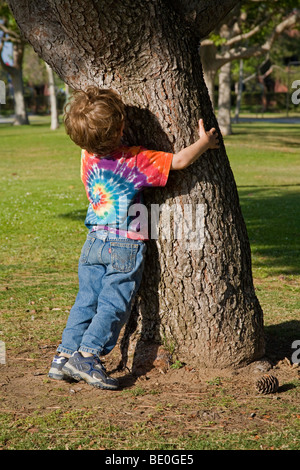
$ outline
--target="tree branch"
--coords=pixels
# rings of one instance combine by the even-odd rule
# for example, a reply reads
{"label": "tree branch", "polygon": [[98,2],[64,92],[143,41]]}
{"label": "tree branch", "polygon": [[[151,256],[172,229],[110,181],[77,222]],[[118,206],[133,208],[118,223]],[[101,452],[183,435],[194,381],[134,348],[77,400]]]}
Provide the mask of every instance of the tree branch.
{"label": "tree branch", "polygon": [[231,50],[227,50],[222,53],[217,53],[216,58],[222,66],[229,61],[244,59],[261,55],[270,51],[273,44],[283,31],[294,26],[299,22],[300,16],[300,12],[296,10],[295,12],[294,12],[275,27],[271,34],[264,44],[260,46],[254,46],[249,48],[243,47]]}
{"label": "tree branch", "polygon": [[[59,69],[64,71],[64,80],[68,83],[69,76],[74,76],[74,67],[78,72],[78,78],[84,79],[88,77],[88,71],[85,64],[81,59],[83,55],[84,51],[80,49],[80,45],[76,44],[68,34],[66,34],[53,7],[48,0],[41,2],[22,0],[8,0],[8,4],[15,18],[17,23],[25,38],[33,47],[37,54],[55,70]],[[73,80],[73,85],[76,81],[77,80]],[[55,54],[52,53],[55,48]]]}
{"label": "tree branch", "polygon": [[0,29],[6,36],[3,40],[13,42],[20,41],[20,36],[15,32],[6,27],[4,23],[0,23]]}
{"label": "tree branch", "polygon": [[251,30],[246,33],[242,33],[235,36],[231,38],[226,41],[226,46],[229,47],[237,43],[251,38],[252,37],[262,29],[262,27],[266,25],[269,21],[271,17],[271,15]]}
{"label": "tree branch", "polygon": [[281,35],[283,31],[294,26],[299,22],[300,16],[300,12],[299,10],[295,10],[292,14],[276,26],[273,31],[269,38],[262,47],[264,51],[269,51],[271,48],[276,39]]}

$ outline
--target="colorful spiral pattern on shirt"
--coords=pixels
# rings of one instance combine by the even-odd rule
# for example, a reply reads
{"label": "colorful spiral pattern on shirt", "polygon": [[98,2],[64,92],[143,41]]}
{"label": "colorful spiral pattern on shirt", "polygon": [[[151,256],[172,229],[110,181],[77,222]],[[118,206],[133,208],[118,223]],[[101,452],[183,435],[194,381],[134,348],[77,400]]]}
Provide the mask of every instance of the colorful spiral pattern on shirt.
{"label": "colorful spiral pattern on shirt", "polygon": [[110,155],[104,156],[91,155],[85,150],[82,151],[81,169],[81,175],[89,202],[89,206],[85,222],[86,226],[91,229],[94,226],[107,226],[120,228],[126,230],[131,220],[128,216],[129,207],[135,202],[142,189],[146,187],[157,186],[164,186],[167,181],[173,155],[164,152],[150,151],[144,149],[140,147],[122,147],[117,151]]}
{"label": "colorful spiral pattern on shirt", "polygon": [[124,178],[119,174],[113,173],[113,171],[103,168],[99,168],[97,164],[93,164],[86,173],[86,190],[92,211],[89,211],[89,224],[97,224],[118,225],[126,219],[128,204],[128,200],[131,201],[135,194],[135,189],[133,184],[128,182],[125,183]]}

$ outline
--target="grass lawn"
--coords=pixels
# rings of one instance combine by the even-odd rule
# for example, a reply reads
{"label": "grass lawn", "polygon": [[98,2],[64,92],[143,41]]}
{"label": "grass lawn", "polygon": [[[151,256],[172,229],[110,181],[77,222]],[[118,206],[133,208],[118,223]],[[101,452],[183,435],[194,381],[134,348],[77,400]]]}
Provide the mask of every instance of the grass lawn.
{"label": "grass lawn", "polygon": [[253,262],[253,273],[259,298],[263,307],[266,329],[269,333],[284,334],[291,338],[300,339],[300,296],[299,286],[300,262],[300,125],[260,123],[233,126],[234,134],[226,139],[227,151],[236,180],[239,192],[241,205],[246,222],[251,245]]}
{"label": "grass lawn", "polygon": [[206,381],[184,369],[167,372],[170,377],[167,387],[163,374],[158,373],[117,392],[96,391],[85,384],[56,383],[47,378],[48,367],[77,291],[77,262],[86,233],[83,222],[87,206],[84,188],[80,180],[80,152],[65,134],[63,127],[56,131],[50,131],[48,119],[38,118],[31,126],[17,127],[0,124],[1,237],[0,288],[0,339],[6,346],[6,364],[0,364],[0,449],[296,449],[300,448],[299,371],[283,358],[294,340],[300,340],[300,300],[299,290],[300,268],[299,250],[300,216],[300,125],[253,123],[234,125],[234,134],[225,139],[228,154],[238,187],[242,209],[247,225],[252,250],[255,285],[263,309],[271,359],[279,359],[276,371],[285,383],[277,396],[258,396],[240,381],[240,375],[217,375]]}
{"label": "grass lawn", "polygon": [[[77,287],[77,265],[82,243],[86,236],[86,230],[82,221],[86,208],[86,198],[80,178],[80,154],[65,134],[62,128],[54,133],[49,130],[48,125],[38,123],[29,127],[21,128],[0,126],[1,144],[1,237],[2,241],[1,264],[2,297],[1,306],[5,309],[9,332],[6,328],[7,340],[17,344],[24,343],[24,333],[32,337],[30,332],[33,327],[36,332],[31,339],[35,347],[42,338],[52,341],[59,340],[57,320],[54,315],[45,329],[43,313],[54,308],[67,309],[74,299]],[[29,316],[23,317],[24,309],[32,313],[34,320],[28,323]]]}

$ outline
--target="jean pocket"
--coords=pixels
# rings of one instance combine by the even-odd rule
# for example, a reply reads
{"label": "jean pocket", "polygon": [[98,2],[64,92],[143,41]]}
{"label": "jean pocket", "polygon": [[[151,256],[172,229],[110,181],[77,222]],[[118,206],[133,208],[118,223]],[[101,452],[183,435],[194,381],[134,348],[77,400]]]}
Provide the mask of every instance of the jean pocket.
{"label": "jean pocket", "polygon": [[82,249],[79,261],[82,264],[87,264],[88,262],[89,255],[92,247],[96,239],[97,238],[87,238],[82,248]]}
{"label": "jean pocket", "polygon": [[110,242],[111,254],[111,262],[112,266],[116,271],[123,272],[128,272],[132,271],[135,266],[136,262],[136,256],[139,248],[138,244],[122,242]]}

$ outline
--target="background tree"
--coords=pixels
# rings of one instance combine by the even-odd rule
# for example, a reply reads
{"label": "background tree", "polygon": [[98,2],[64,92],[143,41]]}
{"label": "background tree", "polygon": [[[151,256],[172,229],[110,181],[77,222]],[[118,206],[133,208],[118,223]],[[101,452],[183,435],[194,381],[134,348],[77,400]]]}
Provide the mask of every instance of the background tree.
{"label": "background tree", "polygon": [[46,68],[48,76],[49,95],[50,99],[51,119],[51,124],[50,126],[52,130],[56,130],[59,126],[59,118],[58,113],[57,102],[55,86],[55,82],[54,73],[51,67],[46,63]]}
{"label": "background tree", "polygon": [[[20,125],[29,124],[28,116],[26,110],[24,97],[23,76],[22,71],[25,46],[26,42],[23,38],[5,1],[0,0],[0,31],[2,31],[2,37],[0,37],[0,66],[10,75],[12,82],[14,94],[14,100],[15,114],[14,125]],[[12,43],[12,65],[5,63],[2,57],[2,53],[5,42],[9,42]]]}
{"label": "background tree", "polygon": [[[232,172],[223,142],[219,151],[209,151],[196,163],[185,171],[172,173],[166,188],[145,194],[147,204],[164,205],[158,239],[149,241],[143,285],[124,334],[123,342],[124,360],[134,347],[133,367],[136,371],[149,360],[151,365],[157,353],[158,345],[163,341],[181,361],[198,366],[222,367],[242,365],[261,357],[264,353],[263,314],[253,287],[250,247]],[[149,148],[175,152],[197,139],[197,120],[202,117],[207,127],[218,127],[204,81],[199,53],[199,40],[207,35],[236,4],[236,0],[200,0],[196,1],[174,0],[111,0],[91,2],[87,0],[42,1],[10,0],[9,4],[20,28],[37,53],[48,63],[67,84],[74,88],[83,88],[91,84],[113,88],[120,92],[127,106],[126,141],[131,144],[142,144]],[[202,207],[201,222],[205,240],[193,239],[193,227],[186,231],[184,239],[180,241],[172,230],[169,238],[163,239],[162,230],[166,228],[164,217],[175,205],[180,209]]]}
{"label": "background tree", "polygon": [[[35,108],[34,112],[38,114],[40,105],[39,98],[49,98],[49,102],[47,104],[45,99],[42,104],[45,106],[45,102],[49,107],[50,105],[51,119],[50,127],[53,131],[59,127],[59,113],[57,99],[57,90],[64,88],[64,83],[58,78],[49,65],[42,60],[35,52],[31,46],[28,44],[25,50],[23,70],[23,75],[25,90],[29,90],[35,104]],[[37,96],[36,93],[37,89],[42,95]]]}
{"label": "background tree", "polygon": [[300,7],[300,3],[288,0],[281,2],[258,2],[254,0],[249,0],[244,2],[240,2],[227,16],[214,32],[202,42],[200,52],[203,64],[205,79],[213,102],[214,100],[214,91],[217,74],[219,70],[218,117],[218,121],[223,135],[231,134],[231,121],[230,117],[231,103],[231,63],[236,60],[242,60],[269,54],[275,42],[287,29],[295,27],[299,23],[300,11],[295,9],[296,4]]}

